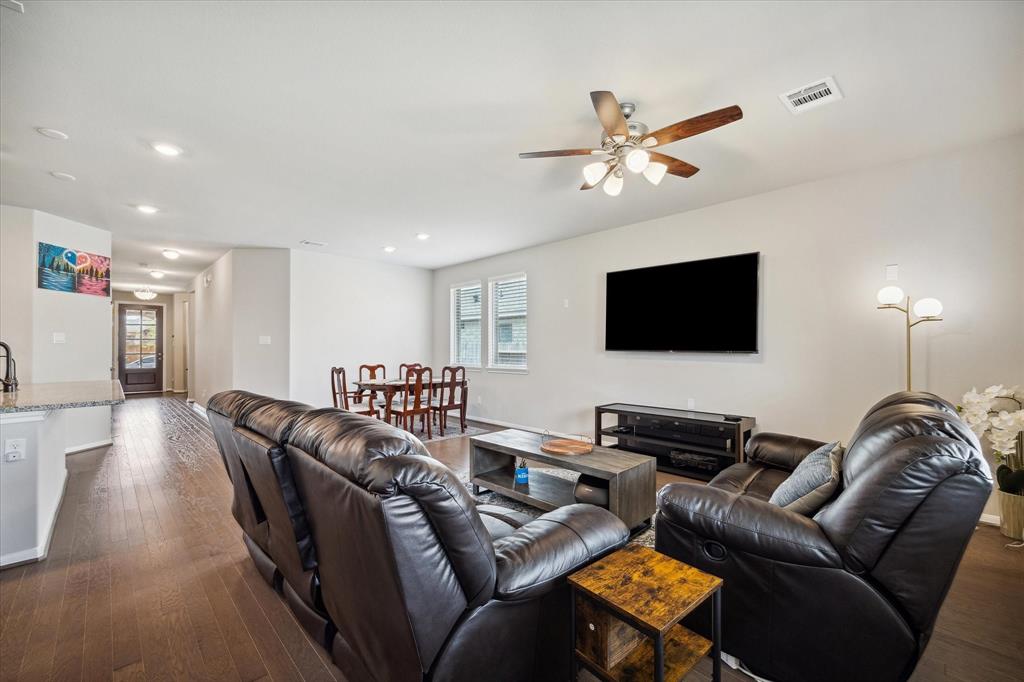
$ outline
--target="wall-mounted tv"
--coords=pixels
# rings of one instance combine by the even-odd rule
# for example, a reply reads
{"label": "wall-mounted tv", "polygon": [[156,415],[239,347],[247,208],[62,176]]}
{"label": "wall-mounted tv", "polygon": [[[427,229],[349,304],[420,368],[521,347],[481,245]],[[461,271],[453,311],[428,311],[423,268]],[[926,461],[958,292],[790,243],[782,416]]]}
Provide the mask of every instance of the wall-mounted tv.
{"label": "wall-mounted tv", "polygon": [[612,351],[659,351],[756,353],[758,349],[758,283],[759,253],[744,254],[606,273],[606,318],[605,349]]}

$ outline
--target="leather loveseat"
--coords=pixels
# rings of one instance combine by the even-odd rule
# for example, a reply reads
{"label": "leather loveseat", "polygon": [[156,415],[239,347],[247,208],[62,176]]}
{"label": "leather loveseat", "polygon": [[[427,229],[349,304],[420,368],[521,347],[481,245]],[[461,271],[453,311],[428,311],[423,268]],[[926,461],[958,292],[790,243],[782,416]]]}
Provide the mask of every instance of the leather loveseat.
{"label": "leather loveseat", "polygon": [[[907,680],[927,645],[935,620],[993,484],[977,439],[949,403],[932,394],[903,392],[884,398],[867,412],[850,441],[842,463],[842,489],[811,519],[767,502],[773,491],[820,441],[766,433],[755,435],[746,447],[747,461],[729,467],[707,485],[671,484],[660,490],[656,524],[656,549],[723,578],[723,650],[741,660],[756,675],[772,680],[872,680]],[[710,614],[697,611],[686,624],[706,633]]]}
{"label": "leather loveseat", "polygon": [[492,506],[477,506],[456,475],[432,457],[415,437],[380,421],[336,409],[319,409],[230,390],[212,397],[207,411],[234,490],[232,509],[252,558],[269,582],[281,591],[303,625],[332,651],[333,659],[350,680],[567,680],[570,676],[570,600],[565,576],[626,543],[628,532],[618,517],[590,504],[565,507],[537,518]]}

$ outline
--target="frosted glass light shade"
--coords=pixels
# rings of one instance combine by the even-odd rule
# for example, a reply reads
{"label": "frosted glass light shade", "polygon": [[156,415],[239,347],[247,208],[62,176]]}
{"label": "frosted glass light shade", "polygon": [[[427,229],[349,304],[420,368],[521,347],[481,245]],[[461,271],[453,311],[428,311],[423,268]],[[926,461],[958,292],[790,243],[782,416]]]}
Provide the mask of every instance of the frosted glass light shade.
{"label": "frosted glass light shade", "polygon": [[643,172],[647,167],[650,161],[650,154],[646,150],[637,148],[630,151],[627,155],[625,161],[625,165],[631,172],[638,173]]}
{"label": "frosted glass light shade", "polygon": [[604,176],[607,172],[607,167],[605,162],[594,162],[583,167],[583,175],[587,184],[594,187]]}
{"label": "frosted glass light shade", "polygon": [[621,171],[618,171],[611,174],[604,183],[602,187],[605,193],[611,196],[618,196],[621,192],[624,182]]}
{"label": "frosted glass light shade", "polygon": [[660,184],[667,171],[667,165],[657,162],[650,162],[643,172],[643,176],[652,184],[656,186]]}
{"label": "frosted glass light shade", "polygon": [[877,298],[879,304],[886,305],[892,305],[900,303],[904,300],[904,292],[899,286],[887,286],[878,291]]}
{"label": "frosted glass light shade", "polygon": [[941,315],[943,307],[940,301],[934,298],[924,298],[917,301],[913,307],[913,311],[916,316],[921,318],[934,317]]}

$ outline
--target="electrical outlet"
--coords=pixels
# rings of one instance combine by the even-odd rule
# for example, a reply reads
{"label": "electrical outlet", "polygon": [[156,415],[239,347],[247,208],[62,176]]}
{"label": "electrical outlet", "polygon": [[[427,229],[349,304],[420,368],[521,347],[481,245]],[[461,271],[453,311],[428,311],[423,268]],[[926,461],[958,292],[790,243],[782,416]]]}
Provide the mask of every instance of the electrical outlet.
{"label": "electrical outlet", "polygon": [[687,409],[695,409],[696,404],[694,398],[688,398],[687,401]]}
{"label": "electrical outlet", "polygon": [[267,335],[260,335],[258,338],[258,345],[271,345],[271,336]]}
{"label": "electrical outlet", "polygon": [[478,394],[477,397],[477,403],[479,404],[483,404],[483,396]]}
{"label": "electrical outlet", "polygon": [[11,438],[4,441],[4,458],[6,462],[12,462],[26,459],[27,439],[23,438]]}

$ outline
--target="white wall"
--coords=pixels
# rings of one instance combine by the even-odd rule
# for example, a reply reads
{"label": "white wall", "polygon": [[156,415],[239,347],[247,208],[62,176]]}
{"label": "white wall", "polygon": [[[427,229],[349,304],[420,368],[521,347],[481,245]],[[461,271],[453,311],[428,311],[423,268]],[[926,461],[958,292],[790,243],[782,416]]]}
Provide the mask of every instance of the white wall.
{"label": "white wall", "polygon": [[171,387],[175,392],[185,392],[187,388],[187,364],[189,360],[187,354],[189,343],[188,337],[194,321],[186,319],[186,315],[191,315],[191,310],[194,303],[194,295],[190,293],[176,293],[172,295],[173,305],[173,323],[174,335],[172,340]]}
{"label": "white wall", "polygon": [[[3,205],[0,209],[0,256],[2,263],[0,270],[0,338],[11,346],[13,355],[17,363],[17,374],[19,382],[30,383],[32,379],[32,309],[36,267],[33,227],[33,210]],[[0,365],[0,373],[4,372]]]}
{"label": "white wall", "polygon": [[384,363],[391,377],[403,362],[429,363],[431,356],[431,271],[305,251],[292,250],[291,255],[291,366],[290,390],[291,398],[317,406],[331,406],[330,371],[331,366],[345,366],[351,380],[357,375],[360,364]]}
{"label": "white wall", "polygon": [[[32,382],[39,383],[111,379],[112,340],[110,330],[111,298],[34,288],[33,296],[33,331]],[[111,251],[111,232],[39,211],[33,211],[34,242],[45,242],[109,257]],[[65,420],[68,437],[67,449],[72,450],[109,443],[111,436],[111,410],[109,406],[69,410]],[[52,343],[54,332],[64,332],[65,344]],[[36,258],[36,244],[33,245],[32,263]]]}
{"label": "white wall", "polygon": [[233,388],[233,314],[232,261],[234,253],[230,251],[194,279],[194,332],[195,339],[192,383],[188,387],[189,397],[204,405],[209,397],[220,391]]}
{"label": "white wall", "polygon": [[[289,298],[290,264],[289,251],[285,249],[234,249],[233,254],[233,333],[234,338],[233,387],[276,397],[287,397],[289,389]],[[259,344],[260,336],[269,337],[270,344]]]}
{"label": "white wall", "polygon": [[[824,439],[847,439],[865,410],[878,398],[904,387],[902,319],[894,312],[875,310],[875,293],[884,283],[884,265],[900,264],[900,284],[912,297],[938,297],[945,305],[944,322],[919,325],[914,331],[914,386],[956,401],[971,386],[1024,383],[1024,289],[1020,270],[1024,264],[1024,137],[1019,136],[948,154],[796,186],[677,215],[438,270],[434,276],[435,365],[448,361],[450,284],[517,271],[529,273],[529,374],[470,373],[473,415],[557,431],[592,433],[594,405],[614,401],[681,407],[694,397],[697,409],[754,415],[760,428]],[[608,271],[754,251],[761,251],[761,353],[752,356],[604,352],[604,276]],[[680,291],[665,296],[666,314],[685,314],[688,296],[714,296],[714,291]],[[667,178],[663,191],[699,191],[699,185]]]}

